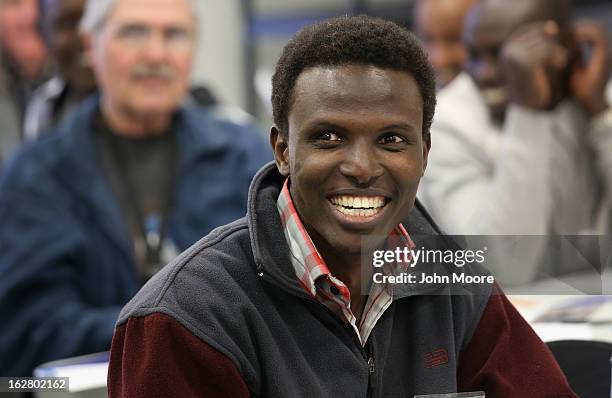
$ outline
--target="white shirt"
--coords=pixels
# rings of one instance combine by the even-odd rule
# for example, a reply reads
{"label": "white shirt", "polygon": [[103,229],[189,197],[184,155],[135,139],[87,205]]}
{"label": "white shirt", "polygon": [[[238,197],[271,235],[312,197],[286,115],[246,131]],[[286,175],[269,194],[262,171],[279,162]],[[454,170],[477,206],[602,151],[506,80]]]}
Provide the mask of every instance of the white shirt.
{"label": "white shirt", "polygon": [[[587,117],[573,101],[566,101],[550,112],[536,111],[512,105],[507,110],[504,127],[497,126],[490,118],[488,108],[471,78],[464,72],[438,93],[438,105],[432,128],[432,145],[427,169],[420,187],[419,196],[433,216],[448,233],[467,235],[526,235],[573,234],[594,232],[601,205],[601,179],[596,171]],[[525,272],[521,276],[528,280],[535,275],[534,265],[539,255],[544,255],[546,248],[534,243],[530,253],[532,258],[524,261]]]}

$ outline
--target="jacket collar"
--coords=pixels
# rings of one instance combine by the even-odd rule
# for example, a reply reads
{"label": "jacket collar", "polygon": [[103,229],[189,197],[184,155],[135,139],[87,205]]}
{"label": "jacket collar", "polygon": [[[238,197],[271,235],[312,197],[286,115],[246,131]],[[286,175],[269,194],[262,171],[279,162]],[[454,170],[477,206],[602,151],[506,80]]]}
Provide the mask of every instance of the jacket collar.
{"label": "jacket collar", "polygon": [[[180,162],[181,166],[189,165],[191,161],[203,156],[211,155],[223,150],[228,146],[232,144],[230,134],[218,134],[219,126],[223,122],[215,116],[214,112],[186,101],[178,110],[173,120],[179,140]],[[96,93],[87,98],[83,103],[68,119],[59,129],[65,143],[66,150],[71,151],[66,154],[81,166],[85,167],[82,174],[88,178],[97,171],[89,166],[95,166],[95,162],[91,162],[91,156],[95,154],[92,143],[93,125],[94,118],[100,107],[100,95]]]}
{"label": "jacket collar", "polygon": [[[130,240],[127,227],[124,223],[120,208],[105,178],[98,162],[93,140],[95,116],[100,106],[99,94],[94,94],[85,100],[57,130],[61,148],[57,166],[54,171],[69,189],[73,190],[94,208],[93,215],[102,226],[109,237],[130,257],[132,251],[129,245]],[[202,108],[186,106],[179,109],[174,119],[179,143],[179,176],[194,162],[204,156],[211,156],[231,145],[230,134],[217,134],[219,120]]]}
{"label": "jacket collar", "polygon": [[[289,257],[289,249],[283,231],[280,216],[277,210],[276,203],[285,179],[278,171],[273,161],[262,168],[253,179],[249,192],[247,218],[253,254],[258,274],[298,296],[307,296],[300,286]],[[404,224],[411,235],[417,248],[425,247],[430,248],[434,247],[443,250],[457,248],[456,244],[442,233],[418,201],[413,210]],[[428,293],[445,286],[439,283],[428,284],[407,284],[394,286],[394,297],[397,299],[414,295]],[[446,265],[433,263],[418,269],[418,274],[422,273],[444,275],[450,274],[452,270]]]}

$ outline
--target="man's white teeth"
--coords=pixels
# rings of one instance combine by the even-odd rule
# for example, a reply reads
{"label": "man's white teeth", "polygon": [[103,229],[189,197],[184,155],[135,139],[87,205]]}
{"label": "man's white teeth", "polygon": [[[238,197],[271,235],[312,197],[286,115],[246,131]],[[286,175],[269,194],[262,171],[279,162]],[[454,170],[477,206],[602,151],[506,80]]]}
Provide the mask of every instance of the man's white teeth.
{"label": "man's white teeth", "polygon": [[373,209],[383,207],[385,203],[385,198],[380,196],[376,197],[365,197],[343,196],[335,196],[330,199],[331,203],[335,205],[356,209]]}
{"label": "man's white teeth", "polygon": [[381,209],[382,208],[365,209],[351,208],[347,208],[336,204],[336,208],[342,213],[351,216],[366,217],[372,216],[378,213]]}
{"label": "man's white teeth", "polygon": [[330,199],[331,203],[334,204],[341,213],[352,216],[364,217],[373,216],[379,212],[385,204],[385,197],[366,197],[344,196],[335,196]]}

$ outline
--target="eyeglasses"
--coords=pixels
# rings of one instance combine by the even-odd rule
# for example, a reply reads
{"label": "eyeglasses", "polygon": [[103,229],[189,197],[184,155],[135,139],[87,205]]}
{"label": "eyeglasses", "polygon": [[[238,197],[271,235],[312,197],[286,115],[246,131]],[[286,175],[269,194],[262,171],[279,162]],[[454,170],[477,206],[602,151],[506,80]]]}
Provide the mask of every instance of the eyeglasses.
{"label": "eyeglasses", "polygon": [[164,46],[167,50],[176,51],[183,51],[191,49],[194,38],[194,34],[192,30],[188,28],[179,26],[169,27],[162,29],[154,29],[145,25],[139,24],[125,24],[116,28],[114,32],[114,37],[131,49],[140,50],[146,48],[156,36],[160,35]]}

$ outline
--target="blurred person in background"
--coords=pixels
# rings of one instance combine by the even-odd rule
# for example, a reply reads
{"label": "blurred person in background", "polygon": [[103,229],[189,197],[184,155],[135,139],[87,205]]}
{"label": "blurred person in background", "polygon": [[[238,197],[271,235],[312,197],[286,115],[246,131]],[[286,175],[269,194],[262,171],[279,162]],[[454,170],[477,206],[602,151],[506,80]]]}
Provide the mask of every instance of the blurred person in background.
{"label": "blurred person in background", "polygon": [[417,0],[415,7],[415,31],[423,43],[436,74],[437,88],[442,88],[460,74],[467,57],[466,51],[462,41],[463,20],[466,13],[476,0]]}
{"label": "blurred person in background", "polygon": [[39,19],[39,10],[37,0],[0,0],[0,51],[1,55],[0,72],[0,162],[7,159],[14,150],[18,147],[21,140],[22,128],[22,121],[26,105],[33,91],[46,78],[47,53],[38,29]]}
{"label": "blurred person in background", "polygon": [[85,50],[79,29],[79,25],[85,5],[85,0],[43,0],[41,9],[42,31],[51,56],[56,66],[57,74],[45,83],[35,91],[27,108],[24,121],[24,135],[26,139],[32,139],[38,136],[42,130],[55,126],[74,107],[97,88],[91,62]]}
{"label": "blurred person in background", "polygon": [[[79,27],[85,5],[85,0],[43,0],[41,9],[42,31],[51,56],[56,66],[57,73],[34,92],[26,111],[24,122],[24,139],[32,140],[54,127],[75,107],[87,96],[97,89],[95,78],[90,59],[84,48],[84,43]],[[208,107],[219,105],[215,97],[207,87],[197,86],[190,91],[190,98],[200,105]],[[218,111],[228,109],[220,106]],[[241,121],[246,119],[242,117],[235,120]]]}
{"label": "blurred person in background", "polygon": [[586,140],[592,152],[596,169],[603,181],[602,191],[605,198],[602,203],[601,215],[597,221],[599,225],[598,231],[610,234],[612,230],[612,107],[612,82],[610,73],[612,72],[612,55],[610,51],[610,42],[605,27],[600,24],[588,21],[583,21],[575,25],[575,32],[578,42],[586,54],[576,62],[576,72],[572,77],[572,87],[576,98],[586,111],[589,119],[590,127],[585,135]]}
{"label": "blurred person in background", "polygon": [[3,68],[4,56],[0,51],[0,170],[1,172],[3,162],[19,144],[20,140],[20,127],[19,116],[16,105],[13,101],[8,86],[8,79],[5,73],[2,72]]}
{"label": "blurred person in background", "polygon": [[184,104],[195,45],[196,17],[192,3],[187,0],[92,0],[87,3],[82,25],[100,93],[84,101],[55,131],[22,150],[10,164],[0,182],[0,308],[0,374],[26,376],[36,365],[50,360],[109,349],[114,325],[120,310],[146,280],[175,255],[218,226],[244,216],[249,183],[256,170],[272,157],[270,150],[255,126],[234,123],[202,108]]}
{"label": "blurred person in background", "polygon": [[[608,47],[604,30],[593,23],[571,24],[570,2],[553,0],[481,0],[468,12],[463,35],[468,52],[467,70],[440,92],[438,113],[431,131],[437,148],[430,158],[428,171],[419,193],[429,209],[449,233],[482,235],[525,234],[534,235],[606,232],[606,208],[600,196],[612,172],[612,136],[608,105],[604,98],[604,89],[609,73]],[[590,57],[584,57],[583,48],[589,48]],[[597,153],[597,167],[592,158],[593,150]],[[528,280],[535,269],[523,274]],[[533,261],[537,261],[538,253],[533,253]]]}

